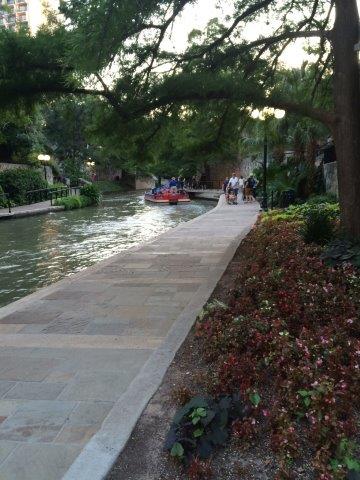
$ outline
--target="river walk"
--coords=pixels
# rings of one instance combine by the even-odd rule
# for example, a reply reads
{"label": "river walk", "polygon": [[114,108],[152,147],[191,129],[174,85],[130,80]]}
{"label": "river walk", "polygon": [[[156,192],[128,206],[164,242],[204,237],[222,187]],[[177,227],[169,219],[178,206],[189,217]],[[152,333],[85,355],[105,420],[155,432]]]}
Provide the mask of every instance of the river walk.
{"label": "river walk", "polygon": [[127,440],[141,412],[158,387],[172,359],[227,266],[240,242],[256,220],[259,204],[227,206],[221,197],[218,207],[157,237],[154,241],[122,253],[0,309],[0,480],[7,480],[90,480],[103,478]]}
{"label": "river walk", "polygon": [[25,217],[27,216],[31,216],[53,212],[64,210],[64,206],[53,206],[50,201],[43,201],[45,202],[40,202],[28,205],[13,207],[11,209],[11,213],[9,213],[8,209],[4,208],[0,210],[0,220],[4,220],[8,219]]}

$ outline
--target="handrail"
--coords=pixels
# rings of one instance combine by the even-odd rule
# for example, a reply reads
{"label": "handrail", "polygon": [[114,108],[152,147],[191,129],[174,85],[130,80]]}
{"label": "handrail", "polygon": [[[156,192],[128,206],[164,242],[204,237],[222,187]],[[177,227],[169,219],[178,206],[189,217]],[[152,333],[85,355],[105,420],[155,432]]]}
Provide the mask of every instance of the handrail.
{"label": "handrail", "polygon": [[201,190],[214,189],[218,190],[222,189],[222,182],[220,181],[202,181],[193,180],[185,182],[185,187],[188,189],[197,190]]}
{"label": "handrail", "polygon": [[66,196],[68,196],[70,188],[65,186],[62,188],[55,189],[53,188],[39,189],[28,191],[25,193],[27,200],[28,204],[36,203],[48,200],[50,200],[52,206],[53,197],[55,193],[55,198]]}

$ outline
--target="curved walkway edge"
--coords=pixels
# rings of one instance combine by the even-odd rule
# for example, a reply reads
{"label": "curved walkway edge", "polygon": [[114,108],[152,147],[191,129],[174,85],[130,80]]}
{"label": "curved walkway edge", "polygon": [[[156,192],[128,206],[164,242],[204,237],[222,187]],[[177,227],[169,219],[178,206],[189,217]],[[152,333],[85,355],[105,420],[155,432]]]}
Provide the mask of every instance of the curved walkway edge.
{"label": "curved walkway edge", "polygon": [[227,267],[240,243],[255,223],[258,213],[258,204],[227,206],[222,196],[216,208],[159,236],[155,240],[108,259],[82,272],[41,290],[0,310],[0,417],[4,419],[0,425],[0,480],[58,480],[103,480],[127,441],[141,413],[161,383],[166,371],[197,317]]}

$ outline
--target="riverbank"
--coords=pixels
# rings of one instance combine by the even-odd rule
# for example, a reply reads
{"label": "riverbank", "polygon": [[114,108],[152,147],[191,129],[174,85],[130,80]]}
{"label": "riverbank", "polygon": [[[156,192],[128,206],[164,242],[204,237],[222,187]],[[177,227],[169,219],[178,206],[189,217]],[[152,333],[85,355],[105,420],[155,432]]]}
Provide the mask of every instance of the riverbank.
{"label": "riverbank", "polygon": [[16,302],[0,310],[0,343],[2,347],[0,381],[4,391],[0,406],[4,420],[0,426],[0,442],[7,443],[8,455],[0,464],[0,477],[4,479],[45,480],[63,477],[68,480],[99,479],[105,474],[125,444],[142,410],[159,385],[168,366],[233,255],[240,241],[255,221],[258,208],[254,205],[228,206],[222,204],[204,215],[158,236],[154,241],[113,257]]}

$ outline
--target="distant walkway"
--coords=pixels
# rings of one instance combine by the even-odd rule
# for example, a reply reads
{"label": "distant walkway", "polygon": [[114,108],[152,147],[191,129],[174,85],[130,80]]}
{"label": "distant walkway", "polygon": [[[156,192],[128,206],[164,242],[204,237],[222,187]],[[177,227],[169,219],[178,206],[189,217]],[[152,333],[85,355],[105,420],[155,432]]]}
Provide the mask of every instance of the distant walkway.
{"label": "distant walkway", "polygon": [[45,202],[34,203],[34,204],[15,207],[11,207],[11,213],[9,213],[7,208],[0,209],[0,220],[30,216],[42,214],[51,212],[64,210],[64,206],[51,206],[51,201],[43,201]]}
{"label": "distant walkway", "polygon": [[[52,206],[50,201],[45,201],[43,202],[33,203],[33,204],[14,207],[11,208],[11,213],[9,213],[8,208],[4,208],[0,209],[0,221],[3,220],[37,215],[64,210],[64,206]],[[71,188],[71,196],[76,195],[78,188]]]}
{"label": "distant walkway", "polygon": [[101,480],[125,444],[144,407],[155,392],[175,354],[230,261],[240,242],[256,220],[258,205],[227,206],[222,198],[218,207],[157,237],[154,241],[113,257],[0,309],[0,480]]}

